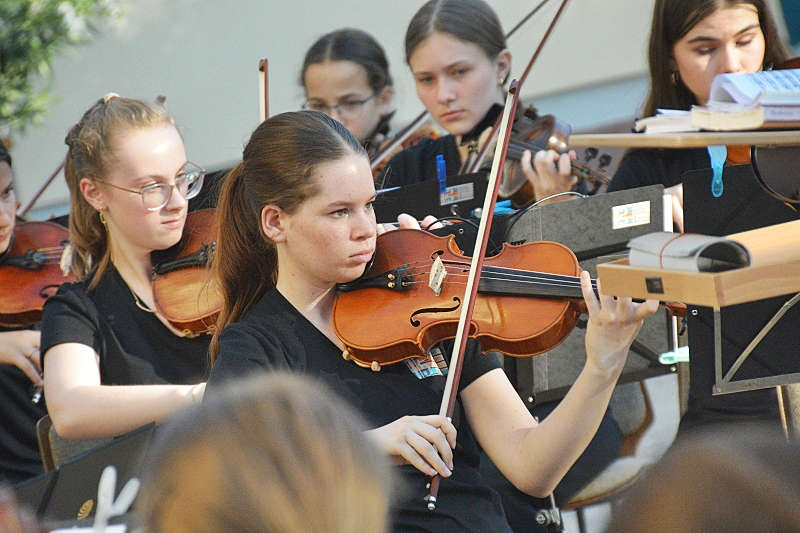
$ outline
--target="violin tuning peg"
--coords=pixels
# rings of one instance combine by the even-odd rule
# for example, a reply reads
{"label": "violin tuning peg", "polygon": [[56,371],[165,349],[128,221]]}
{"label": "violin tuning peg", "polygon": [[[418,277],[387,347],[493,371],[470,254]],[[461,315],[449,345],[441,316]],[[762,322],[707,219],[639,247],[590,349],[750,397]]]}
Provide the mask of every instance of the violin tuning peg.
{"label": "violin tuning peg", "polygon": [[588,162],[596,157],[597,157],[598,153],[599,152],[597,148],[591,147],[589,147],[584,150],[584,162]]}
{"label": "violin tuning peg", "polygon": [[599,158],[598,163],[598,167],[601,169],[607,166],[611,163],[612,158],[610,154],[605,153]]}

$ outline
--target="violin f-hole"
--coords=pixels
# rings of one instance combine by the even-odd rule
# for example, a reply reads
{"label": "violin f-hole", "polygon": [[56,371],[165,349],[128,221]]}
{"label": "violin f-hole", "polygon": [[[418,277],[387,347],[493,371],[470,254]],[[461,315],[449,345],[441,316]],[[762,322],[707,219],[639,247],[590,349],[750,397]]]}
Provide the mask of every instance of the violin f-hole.
{"label": "violin f-hole", "polygon": [[456,303],[451,307],[425,308],[419,309],[413,312],[410,317],[410,322],[413,327],[420,327],[420,321],[415,319],[418,315],[430,313],[449,313],[455,311],[459,309],[461,305],[461,298],[454,296],[452,300]]}

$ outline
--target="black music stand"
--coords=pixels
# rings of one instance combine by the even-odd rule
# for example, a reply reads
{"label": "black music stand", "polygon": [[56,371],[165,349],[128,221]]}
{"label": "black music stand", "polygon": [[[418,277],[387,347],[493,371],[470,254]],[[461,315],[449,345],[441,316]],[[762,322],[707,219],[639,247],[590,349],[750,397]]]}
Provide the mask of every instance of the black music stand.
{"label": "black music stand", "polygon": [[399,214],[407,213],[420,220],[429,214],[441,218],[452,217],[469,218],[474,209],[482,207],[486,193],[488,183],[485,172],[446,177],[445,200],[441,200],[438,180],[433,179],[401,187],[379,190],[374,205],[377,222],[395,222]]}

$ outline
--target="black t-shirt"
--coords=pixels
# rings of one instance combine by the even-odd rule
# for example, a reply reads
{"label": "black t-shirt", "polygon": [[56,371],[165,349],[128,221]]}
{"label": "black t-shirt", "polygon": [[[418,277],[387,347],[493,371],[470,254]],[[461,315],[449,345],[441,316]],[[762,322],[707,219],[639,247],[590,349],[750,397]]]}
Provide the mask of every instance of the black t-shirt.
{"label": "black t-shirt", "polygon": [[706,149],[700,149],[635,149],[626,154],[608,187],[607,192],[611,192],[658,184],[668,187],[676,185],[681,182],[681,177],[684,172],[697,169],[710,167],[709,157]]}
{"label": "black t-shirt", "polygon": [[191,384],[203,381],[207,373],[207,353],[210,336],[206,335],[190,338],[176,336],[153,314],[138,307],[129,288],[115,268],[110,267],[103,275],[98,285],[91,291],[86,290],[87,282],[62,284],[57,293],[45,303],[42,327],[41,353],[45,355],[49,348],[62,343],[79,343],[92,347],[99,356],[101,383],[107,385],[162,384]]}
{"label": "black t-shirt", "polygon": [[[35,428],[37,420],[46,414],[46,410],[43,399],[36,403],[32,403],[33,384],[24,372],[14,365],[0,365],[0,438],[0,483],[4,480],[12,485],[41,473],[42,468]],[[0,332],[12,330],[0,328]]]}
{"label": "black t-shirt", "polygon": [[[387,366],[376,372],[342,359],[340,350],[298,311],[275,289],[270,289],[252,308],[244,319],[225,328],[220,337],[220,353],[209,378],[207,394],[213,395],[220,385],[231,379],[252,375],[256,371],[279,369],[301,372],[320,378],[362,413],[372,427],[379,427],[407,415],[425,415],[439,412],[445,376],[415,377],[404,362]],[[394,507],[393,531],[467,532],[510,532],[498,495],[483,482],[478,471],[479,448],[459,403],[454,414],[454,423],[458,429],[457,445],[454,451],[454,468],[452,477],[442,480],[436,512],[427,511],[423,500],[429,478],[411,466],[398,466],[407,489]],[[482,356],[473,342],[464,362],[460,390],[488,371],[500,367],[494,356]]]}
{"label": "black t-shirt", "polygon": [[437,177],[436,156],[442,154],[444,158],[448,175],[456,175],[461,165],[460,156],[455,139],[451,134],[436,139],[424,138],[415,145],[402,151],[391,158],[384,169],[382,176],[377,179],[378,188],[385,188],[415,184]]}

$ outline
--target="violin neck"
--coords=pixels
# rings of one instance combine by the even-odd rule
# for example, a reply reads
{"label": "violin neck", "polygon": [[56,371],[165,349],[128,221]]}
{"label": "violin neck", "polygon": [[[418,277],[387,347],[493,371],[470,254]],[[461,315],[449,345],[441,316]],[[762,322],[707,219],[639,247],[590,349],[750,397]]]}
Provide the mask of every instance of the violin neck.
{"label": "violin neck", "polygon": [[505,295],[583,299],[579,277],[492,267],[484,267],[479,283],[478,292],[482,294]]}
{"label": "violin neck", "polygon": [[[571,161],[572,173],[581,180],[586,181],[593,184],[602,185],[610,183],[610,179],[603,171],[596,170],[579,161]],[[529,150],[534,154],[538,151],[548,149],[535,143],[529,143],[517,141],[511,141],[507,154],[507,158],[516,161],[520,160],[525,150]]]}

